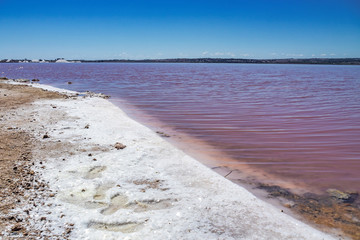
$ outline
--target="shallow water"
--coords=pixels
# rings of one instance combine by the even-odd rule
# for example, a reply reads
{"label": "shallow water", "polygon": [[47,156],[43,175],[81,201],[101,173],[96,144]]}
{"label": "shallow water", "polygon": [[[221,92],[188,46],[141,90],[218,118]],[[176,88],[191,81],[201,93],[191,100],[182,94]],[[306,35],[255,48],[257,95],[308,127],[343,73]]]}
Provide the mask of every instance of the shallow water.
{"label": "shallow water", "polygon": [[[360,191],[360,66],[288,65],[228,64],[170,64],[112,63],[100,64],[91,63],[87,64],[0,64],[0,75],[12,78],[39,78],[42,83],[73,90],[102,92],[111,95],[113,102],[120,105],[147,125],[158,126],[187,137],[181,138],[188,147],[217,159],[217,165],[243,170],[252,169],[271,178],[286,182],[293,186],[303,186],[318,190],[333,188],[344,190]],[[68,80],[74,84],[68,85]]]}

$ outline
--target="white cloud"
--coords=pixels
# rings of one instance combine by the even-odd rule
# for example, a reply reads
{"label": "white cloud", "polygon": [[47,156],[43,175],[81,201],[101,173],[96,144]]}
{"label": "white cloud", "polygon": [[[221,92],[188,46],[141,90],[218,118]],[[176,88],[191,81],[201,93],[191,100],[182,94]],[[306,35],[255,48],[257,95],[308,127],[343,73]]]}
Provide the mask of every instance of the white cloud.
{"label": "white cloud", "polygon": [[178,57],[182,58],[186,58],[193,57],[193,56],[187,53],[181,52],[179,52],[178,55]]}
{"label": "white cloud", "polygon": [[224,56],[225,54],[221,52],[217,52],[213,55],[218,56]]}
{"label": "white cloud", "polygon": [[284,54],[288,57],[302,57],[305,55],[301,53],[297,54],[291,53],[293,54]]}
{"label": "white cloud", "polygon": [[237,55],[232,52],[218,52],[212,53],[208,51],[206,51],[202,52],[203,57],[204,56],[215,57],[234,57]]}
{"label": "white cloud", "polygon": [[118,54],[118,57],[127,58],[129,58],[130,55],[126,52],[121,52],[123,53]]}
{"label": "white cloud", "polygon": [[324,53],[319,56],[326,56],[328,55]]}
{"label": "white cloud", "polygon": [[235,54],[231,52],[227,52],[227,55],[233,57],[237,56]]}

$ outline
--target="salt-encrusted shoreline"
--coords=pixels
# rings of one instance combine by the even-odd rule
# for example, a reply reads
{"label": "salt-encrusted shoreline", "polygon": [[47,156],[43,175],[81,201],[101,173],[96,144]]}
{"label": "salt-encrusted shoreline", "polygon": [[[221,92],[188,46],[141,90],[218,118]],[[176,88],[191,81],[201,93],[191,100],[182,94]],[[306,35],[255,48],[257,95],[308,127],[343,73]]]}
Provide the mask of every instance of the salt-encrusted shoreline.
{"label": "salt-encrusted shoreline", "polygon": [[[173,146],[148,128],[131,119],[120,109],[105,99],[80,96],[66,99],[42,100],[18,112],[17,118],[33,114],[37,121],[19,126],[32,132],[41,142],[32,155],[39,160],[33,169],[48,185],[55,194],[29,213],[34,219],[45,218],[46,224],[34,220],[29,227],[49,230],[55,234],[61,234],[63,226],[70,223],[72,227],[69,239],[333,239],[333,238],[285,214],[278,209],[254,196],[243,188],[223,178]],[[37,84],[38,88],[70,93],[71,92]],[[127,148],[119,149],[114,147],[116,143],[124,144]]]}

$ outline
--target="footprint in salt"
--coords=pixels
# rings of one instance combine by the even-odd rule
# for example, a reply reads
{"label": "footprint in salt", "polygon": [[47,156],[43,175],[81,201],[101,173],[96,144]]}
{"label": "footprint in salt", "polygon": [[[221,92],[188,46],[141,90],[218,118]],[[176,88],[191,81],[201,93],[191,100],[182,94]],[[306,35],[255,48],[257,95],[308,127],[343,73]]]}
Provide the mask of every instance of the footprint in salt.
{"label": "footprint in salt", "polygon": [[105,170],[106,170],[106,166],[95,166],[91,168],[90,169],[87,173],[84,174],[84,178],[87,179],[92,179],[100,177],[102,172]]}
{"label": "footprint in salt", "polygon": [[84,202],[83,206],[85,207],[83,208],[90,209],[95,209],[105,207],[107,206],[107,203],[103,202],[93,201],[88,201]]}
{"label": "footprint in salt", "polygon": [[106,215],[110,215],[114,213],[120,209],[121,208],[126,208],[128,204],[128,197],[124,195],[119,194],[115,194],[111,199],[110,205],[106,208],[101,211],[101,214]]}
{"label": "footprint in salt", "polygon": [[102,208],[107,206],[109,205],[105,202],[94,200],[92,200],[92,196],[94,196],[90,193],[92,192],[87,189],[83,188],[84,189],[75,189],[68,191],[64,191],[59,194],[59,199],[65,202],[82,207],[82,208],[91,209]]}
{"label": "footprint in salt", "polygon": [[127,196],[119,194],[112,196],[110,205],[109,206],[101,211],[101,214],[105,215],[109,215],[113,214],[122,208],[131,209],[133,209],[135,213],[136,212],[141,212],[153,210],[159,210],[168,208],[172,208],[174,200],[170,199],[156,200],[146,200],[130,202],[127,200],[129,200]]}
{"label": "footprint in salt", "polygon": [[150,200],[136,201],[128,205],[134,209],[134,212],[142,212],[152,210],[159,210],[163,209],[170,208],[173,206],[173,200],[169,199],[157,200],[152,200],[154,199]]}
{"label": "footprint in salt", "polygon": [[103,200],[105,198],[106,194],[107,191],[115,185],[114,183],[106,183],[108,184],[98,185],[100,186],[96,187],[96,191],[93,197],[94,200]]}
{"label": "footprint in salt", "polygon": [[90,221],[92,222],[88,223],[88,228],[93,228],[93,229],[110,231],[117,232],[127,233],[131,233],[137,231],[141,227],[142,223],[132,222],[113,223],[109,223],[94,221]]}

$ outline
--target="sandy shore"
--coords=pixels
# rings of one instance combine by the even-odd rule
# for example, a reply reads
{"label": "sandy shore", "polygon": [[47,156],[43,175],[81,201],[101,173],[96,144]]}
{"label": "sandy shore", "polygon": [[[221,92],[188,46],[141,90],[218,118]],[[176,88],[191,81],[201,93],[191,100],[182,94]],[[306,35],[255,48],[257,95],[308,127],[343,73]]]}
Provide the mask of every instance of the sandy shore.
{"label": "sandy shore", "polygon": [[1,197],[6,200],[1,203],[1,214],[0,235],[4,238],[19,238],[104,239],[334,239],[333,237],[317,230],[287,215],[281,210],[259,199],[243,188],[223,178],[173,146],[151,130],[131,119],[117,107],[105,99],[87,96],[77,96],[73,93],[40,85],[36,86],[53,91],[60,91],[65,95],[28,87],[2,84],[0,89],[1,109],[1,156],[5,156],[1,162]]}

